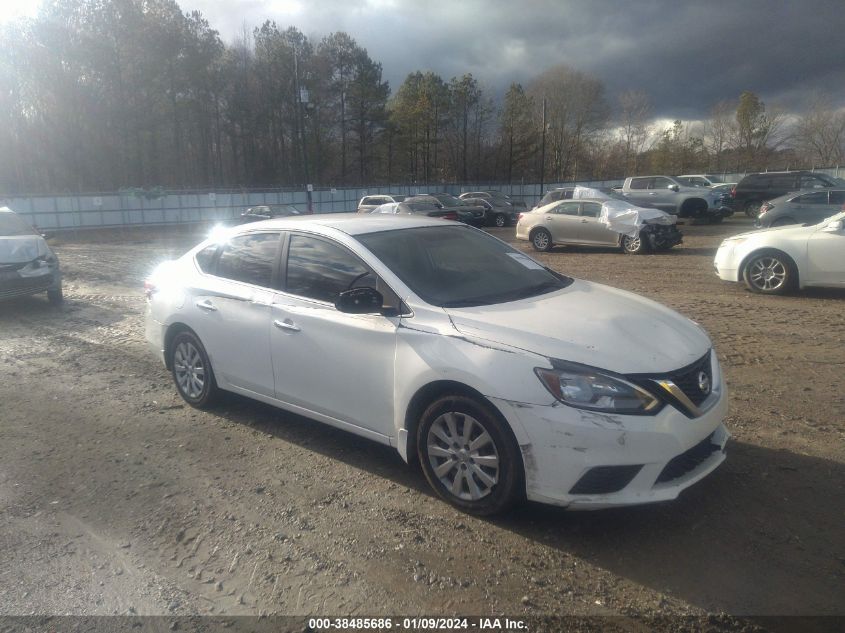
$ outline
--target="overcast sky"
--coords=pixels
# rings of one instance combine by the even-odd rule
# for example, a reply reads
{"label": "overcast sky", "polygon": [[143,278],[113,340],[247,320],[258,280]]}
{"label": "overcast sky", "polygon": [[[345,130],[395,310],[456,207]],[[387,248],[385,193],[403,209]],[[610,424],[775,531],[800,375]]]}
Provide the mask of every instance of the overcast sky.
{"label": "overcast sky", "polygon": [[[562,62],[603,80],[610,98],[627,89],[641,89],[652,95],[656,117],[692,119],[706,117],[710,106],[721,99],[736,100],[743,90],[753,90],[768,104],[778,103],[791,110],[801,110],[802,99],[814,91],[827,95],[836,105],[845,106],[845,3],[839,0],[342,0],[177,0],[184,11],[199,9],[229,43],[247,26],[248,30],[271,18],[281,27],[294,26],[316,40],[333,31],[346,31],[383,66],[384,76],[395,91],[410,71],[431,69],[446,79],[469,72],[498,95],[512,80],[526,84],[544,69]],[[1,0],[7,7],[32,4],[38,0]]]}

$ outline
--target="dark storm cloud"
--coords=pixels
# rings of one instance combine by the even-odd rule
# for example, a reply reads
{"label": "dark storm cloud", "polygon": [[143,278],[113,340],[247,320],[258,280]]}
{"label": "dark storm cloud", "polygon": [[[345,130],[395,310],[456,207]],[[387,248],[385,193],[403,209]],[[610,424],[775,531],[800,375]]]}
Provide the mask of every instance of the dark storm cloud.
{"label": "dark storm cloud", "polygon": [[736,100],[743,90],[754,90],[768,103],[779,103],[796,110],[810,93],[819,92],[841,105],[845,99],[845,14],[842,1],[816,0],[775,1],[758,0],[712,1],[650,0],[622,2],[608,0],[570,1],[433,0],[429,1],[377,0],[320,1],[316,0],[183,0],[183,9],[199,8],[228,41],[246,26],[251,27],[272,18],[281,26],[293,25],[315,39],[333,31],[346,30],[381,63],[392,88],[397,88],[410,71],[431,69],[447,79],[470,71],[491,90],[502,91],[512,80],[526,83],[548,67],[563,63],[602,79],[611,97],[627,89],[644,90],[652,96],[657,116],[669,118],[696,118],[706,116],[711,105],[722,99]]}

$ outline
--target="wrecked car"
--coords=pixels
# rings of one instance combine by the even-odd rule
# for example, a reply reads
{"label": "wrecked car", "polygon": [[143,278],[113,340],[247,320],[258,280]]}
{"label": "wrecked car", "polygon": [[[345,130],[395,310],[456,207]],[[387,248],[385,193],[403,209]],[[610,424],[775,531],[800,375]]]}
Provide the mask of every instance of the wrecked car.
{"label": "wrecked car", "polygon": [[621,197],[605,191],[578,186],[574,188],[571,198],[552,202],[529,212],[520,214],[516,229],[516,239],[529,240],[536,251],[549,251],[556,245],[576,245],[614,247],[631,254],[640,254],[652,251],[667,250],[682,242],[682,234],[676,227],[677,217],[657,209],[638,207]]}
{"label": "wrecked car", "polygon": [[48,245],[44,237],[19,216],[7,207],[0,207],[0,300],[8,299],[46,292],[49,302],[55,305],[63,302],[62,279],[58,259]]}
{"label": "wrecked car", "polygon": [[670,500],[715,469],[725,459],[727,396],[724,378],[710,339],[701,327],[673,310],[632,293],[561,275],[485,232],[425,216],[343,215],[277,219],[234,228],[202,243],[177,260],[161,264],[147,280],[146,339],[168,370],[181,397],[195,408],[211,407],[221,391],[231,391],[393,447],[405,461],[418,460],[431,487],[441,498],[468,513],[487,515],[507,510],[524,499],[573,508],[600,508]]}

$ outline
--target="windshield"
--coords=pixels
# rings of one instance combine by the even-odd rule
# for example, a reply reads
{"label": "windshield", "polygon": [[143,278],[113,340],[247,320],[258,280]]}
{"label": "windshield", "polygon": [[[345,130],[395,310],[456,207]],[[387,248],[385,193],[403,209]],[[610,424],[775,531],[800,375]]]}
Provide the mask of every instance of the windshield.
{"label": "windshield", "polygon": [[12,236],[37,235],[33,228],[28,225],[24,220],[14,213],[10,212],[0,212],[0,236]]}
{"label": "windshield", "polygon": [[553,292],[569,285],[573,280],[556,273],[535,262],[524,254],[483,232],[467,227],[424,227],[378,232],[358,236],[358,240],[386,265],[415,293],[429,304],[441,307],[466,307],[497,304]]}
{"label": "windshield", "polygon": [[429,194],[435,198],[445,206],[451,206],[449,207],[460,206],[466,206],[464,201],[449,194],[443,193],[438,194]]}

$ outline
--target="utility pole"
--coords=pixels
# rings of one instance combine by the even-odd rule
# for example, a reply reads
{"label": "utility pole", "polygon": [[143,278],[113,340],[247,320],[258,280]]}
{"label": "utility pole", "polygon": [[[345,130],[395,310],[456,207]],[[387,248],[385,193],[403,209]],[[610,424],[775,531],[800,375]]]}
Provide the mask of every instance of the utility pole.
{"label": "utility pole", "polygon": [[544,180],[545,156],[546,134],[546,99],[544,96],[542,103],[542,124],[541,147],[540,185],[540,197],[544,196]]}
{"label": "utility pole", "polygon": [[312,194],[313,187],[309,181],[309,172],[303,109],[308,102],[308,90],[300,88],[298,69],[298,48],[294,45],[294,65],[295,93],[297,113],[297,118],[300,136],[304,174],[306,186],[307,209],[308,213],[313,213]]}

